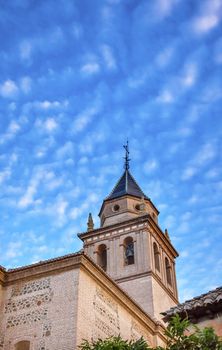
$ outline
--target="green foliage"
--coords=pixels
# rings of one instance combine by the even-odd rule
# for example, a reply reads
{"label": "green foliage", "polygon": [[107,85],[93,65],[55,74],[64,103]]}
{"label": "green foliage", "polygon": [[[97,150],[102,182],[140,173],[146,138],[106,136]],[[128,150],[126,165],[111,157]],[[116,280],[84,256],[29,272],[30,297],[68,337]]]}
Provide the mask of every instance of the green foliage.
{"label": "green foliage", "polygon": [[[193,331],[190,323],[187,319],[181,320],[179,316],[175,315],[171,320],[165,332],[167,339],[167,343],[166,348],[160,347],[155,348],[155,350],[222,350],[222,342],[219,338],[214,332],[213,328],[207,328],[201,329],[193,325]],[[124,340],[119,336],[115,337],[108,338],[104,340],[98,339],[97,341],[89,342],[85,340],[80,346],[80,350],[154,350],[154,348],[150,348],[147,344],[143,338],[136,341],[130,341]]]}
{"label": "green foliage", "polygon": [[123,340],[119,335],[118,337],[114,337],[108,338],[104,340],[98,339],[97,341],[93,341],[91,344],[87,341],[86,340],[81,344],[80,349],[83,350],[148,350],[150,349],[144,339],[142,338],[134,342],[135,341],[131,341]]}

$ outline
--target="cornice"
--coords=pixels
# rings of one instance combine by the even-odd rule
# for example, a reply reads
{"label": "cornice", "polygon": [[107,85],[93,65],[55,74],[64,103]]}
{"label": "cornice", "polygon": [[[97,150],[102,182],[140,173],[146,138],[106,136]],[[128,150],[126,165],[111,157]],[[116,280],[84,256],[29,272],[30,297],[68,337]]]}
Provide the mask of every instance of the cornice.
{"label": "cornice", "polygon": [[3,285],[5,280],[5,277],[6,273],[4,268],[0,266],[0,284]]}
{"label": "cornice", "polygon": [[4,285],[8,285],[15,282],[26,279],[31,279],[48,275],[55,273],[58,273],[62,271],[71,269],[76,268],[80,265],[82,253],[74,253],[76,254],[71,254],[60,257],[36,263],[36,264],[29,265],[22,267],[17,268],[8,270],[5,273]]}
{"label": "cornice", "polygon": [[[105,203],[110,203],[118,201],[120,199],[126,198],[139,199],[141,200],[141,197],[129,194],[125,194],[125,195],[110,199],[104,199],[104,200],[100,209],[98,216],[100,217],[102,211],[105,205]],[[150,205],[151,203],[151,205],[157,214],[159,214],[159,211],[151,200],[150,198],[145,198],[144,201],[147,201]]]}
{"label": "cornice", "polygon": [[133,224],[139,222],[139,223],[147,221],[148,217],[149,219],[149,214],[144,214],[146,215],[141,216],[128,220],[111,225],[103,227],[98,228],[91,231],[87,231],[82,233],[78,233],[78,237],[84,241],[84,239],[89,238],[95,236],[99,234],[112,232],[114,230],[118,228],[119,229],[121,229],[128,226]]}
{"label": "cornice", "polygon": [[158,236],[162,242],[163,243],[166,245],[174,257],[175,258],[179,256],[179,254],[167,237],[165,235],[161,229],[152,218],[153,217],[149,216],[149,223],[157,234],[158,234]]}
{"label": "cornice", "polygon": [[[173,246],[171,242],[167,238],[161,229],[149,214],[147,214],[128,220],[111,225],[95,229],[94,230],[81,233],[78,234],[78,237],[84,242],[86,239],[98,236],[99,235],[113,233],[113,231],[117,231],[118,229],[118,236],[122,229],[128,228],[129,226],[143,223],[147,222],[153,229],[158,235],[162,243],[166,246],[173,256],[175,258],[179,256],[178,252],[177,251]],[[114,235],[111,236],[114,237]]]}

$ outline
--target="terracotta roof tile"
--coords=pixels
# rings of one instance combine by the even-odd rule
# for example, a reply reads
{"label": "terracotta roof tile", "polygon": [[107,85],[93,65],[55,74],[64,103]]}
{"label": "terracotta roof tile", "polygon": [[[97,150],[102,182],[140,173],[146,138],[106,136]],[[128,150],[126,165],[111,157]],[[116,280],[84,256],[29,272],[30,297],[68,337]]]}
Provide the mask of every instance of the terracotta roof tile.
{"label": "terracotta roof tile", "polygon": [[186,316],[187,315],[188,317],[193,316],[197,317],[202,316],[208,312],[210,311],[214,312],[217,311],[222,310],[222,287],[218,287],[218,288],[201,295],[190,300],[185,301],[185,302],[174,307],[162,313],[163,316],[164,314],[164,320],[169,320],[174,314],[178,314],[182,317]]}

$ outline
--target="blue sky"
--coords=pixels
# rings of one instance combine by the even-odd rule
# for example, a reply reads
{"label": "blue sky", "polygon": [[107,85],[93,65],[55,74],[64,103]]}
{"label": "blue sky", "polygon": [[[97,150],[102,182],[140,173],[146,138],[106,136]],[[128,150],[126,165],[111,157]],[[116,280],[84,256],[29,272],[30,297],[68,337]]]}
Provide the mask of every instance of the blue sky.
{"label": "blue sky", "polygon": [[181,300],[187,299],[221,285],[222,273],[222,240],[221,236],[222,198],[222,164],[221,147],[222,125],[222,0],[139,0],[82,0],[48,1],[14,0],[1,2],[0,21],[0,184],[1,188],[0,205],[1,220],[0,235],[0,263],[7,268],[31,263],[78,250],[82,246],[75,234],[86,230],[88,213],[92,212],[97,228],[99,226],[98,213],[103,199],[108,195],[123,171],[123,145],[128,137],[130,143],[131,171],[143,190],[152,200],[160,211],[159,221],[162,229],[168,228],[172,241],[180,254],[177,264],[178,286]]}

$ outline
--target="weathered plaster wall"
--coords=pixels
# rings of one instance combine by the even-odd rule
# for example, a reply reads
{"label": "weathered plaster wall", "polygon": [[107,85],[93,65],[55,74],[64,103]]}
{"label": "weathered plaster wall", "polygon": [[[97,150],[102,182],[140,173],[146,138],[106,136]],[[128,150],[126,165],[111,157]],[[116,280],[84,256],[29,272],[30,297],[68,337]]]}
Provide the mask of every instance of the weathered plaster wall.
{"label": "weathered plaster wall", "polygon": [[222,337],[222,312],[219,312],[221,313],[215,314],[213,319],[209,319],[208,317],[204,317],[198,320],[198,323],[196,323],[197,326],[201,328],[207,327],[211,327],[215,329],[216,334]]}

